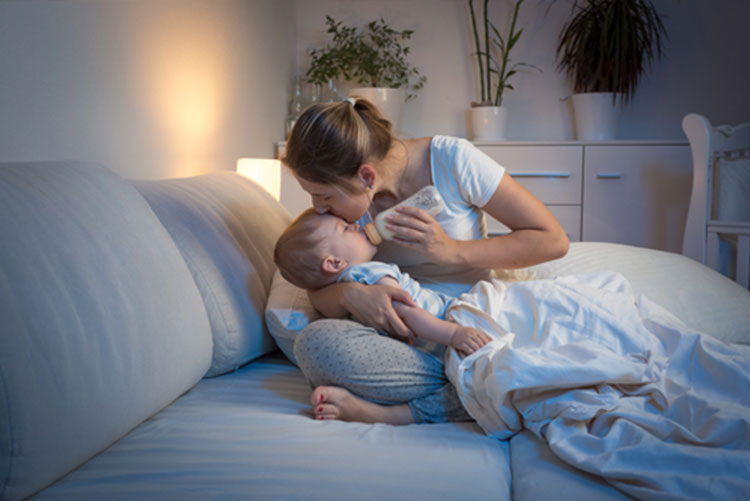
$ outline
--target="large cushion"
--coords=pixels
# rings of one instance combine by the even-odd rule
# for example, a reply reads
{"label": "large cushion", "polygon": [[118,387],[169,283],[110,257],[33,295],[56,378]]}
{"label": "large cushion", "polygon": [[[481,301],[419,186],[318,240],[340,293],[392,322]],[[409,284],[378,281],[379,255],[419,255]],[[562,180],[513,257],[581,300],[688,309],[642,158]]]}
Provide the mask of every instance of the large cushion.
{"label": "large cushion", "polygon": [[521,278],[549,278],[561,275],[582,274],[603,271],[616,271],[622,273],[631,284],[636,295],[644,295],[667,309],[688,326],[704,333],[728,342],[750,344],[750,292],[712,269],[680,254],[619,244],[594,242],[572,243],[568,255],[561,259],[542,264],[522,271],[530,275]]}
{"label": "large cushion", "polygon": [[168,404],[199,381],[210,365],[211,333],[201,297],[177,248],[146,202],[130,184],[103,168],[72,163],[48,164],[0,164],[0,498],[16,499],[28,496],[89,459]]}
{"label": "large cushion", "polygon": [[208,377],[223,374],[277,348],[264,326],[263,315],[275,267],[273,260],[273,248],[278,237],[291,220],[289,213],[260,186],[247,178],[232,172],[220,172],[189,178],[158,181],[143,181],[133,183],[147,200],[176,243],[193,275],[203,298],[210,322],[213,339],[213,355]]}

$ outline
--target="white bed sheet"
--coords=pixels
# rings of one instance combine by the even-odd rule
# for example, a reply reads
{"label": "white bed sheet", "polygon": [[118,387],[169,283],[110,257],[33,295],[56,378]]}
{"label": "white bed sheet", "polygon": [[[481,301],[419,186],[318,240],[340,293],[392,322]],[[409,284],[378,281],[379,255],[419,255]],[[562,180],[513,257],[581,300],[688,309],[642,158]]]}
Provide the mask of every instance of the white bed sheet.
{"label": "white bed sheet", "polygon": [[104,452],[38,495],[38,499],[274,499],[506,499],[510,494],[509,443],[488,438],[475,423],[395,426],[313,420],[308,413],[310,389],[299,370],[278,354],[262,358],[234,373],[203,381],[159,414],[145,422]]}
{"label": "white bed sheet", "polygon": [[511,454],[513,497],[518,500],[550,500],[559,501],[563,499],[579,501],[618,501],[634,499],[606,482],[603,478],[580,470],[565,462],[554,454],[546,442],[527,430],[523,430],[509,441]]}
{"label": "white bed sheet", "polygon": [[618,273],[602,273],[516,283],[497,281],[479,283],[452,306],[446,315],[459,323],[481,329],[494,337],[491,343],[462,360],[450,349],[445,371],[458,390],[465,407],[489,435],[505,439],[525,428],[547,441],[556,455],[579,469],[600,475],[627,493],[645,499],[745,499],[750,490],[750,346],[727,344],[691,329],[661,307],[642,296],[636,301],[628,282]]}

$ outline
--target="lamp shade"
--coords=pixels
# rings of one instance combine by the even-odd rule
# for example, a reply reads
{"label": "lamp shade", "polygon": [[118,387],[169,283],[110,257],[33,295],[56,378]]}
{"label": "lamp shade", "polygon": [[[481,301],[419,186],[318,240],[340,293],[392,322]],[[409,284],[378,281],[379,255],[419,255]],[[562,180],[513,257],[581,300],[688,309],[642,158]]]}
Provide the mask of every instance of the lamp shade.
{"label": "lamp shade", "polygon": [[281,165],[279,159],[263,158],[240,158],[237,162],[237,172],[251,179],[259,184],[267,190],[276,200],[280,200],[281,182]]}

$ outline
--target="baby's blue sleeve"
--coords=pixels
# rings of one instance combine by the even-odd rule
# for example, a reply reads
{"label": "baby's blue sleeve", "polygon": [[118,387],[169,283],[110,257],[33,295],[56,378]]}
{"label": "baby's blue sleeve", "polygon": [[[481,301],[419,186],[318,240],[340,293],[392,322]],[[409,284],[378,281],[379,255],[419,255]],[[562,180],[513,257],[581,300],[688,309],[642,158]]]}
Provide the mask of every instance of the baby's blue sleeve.
{"label": "baby's blue sleeve", "polygon": [[400,277],[400,271],[396,265],[375,261],[354,265],[349,267],[342,273],[338,279],[339,282],[356,282],[368,285],[374,284],[383,277],[391,277],[398,281]]}

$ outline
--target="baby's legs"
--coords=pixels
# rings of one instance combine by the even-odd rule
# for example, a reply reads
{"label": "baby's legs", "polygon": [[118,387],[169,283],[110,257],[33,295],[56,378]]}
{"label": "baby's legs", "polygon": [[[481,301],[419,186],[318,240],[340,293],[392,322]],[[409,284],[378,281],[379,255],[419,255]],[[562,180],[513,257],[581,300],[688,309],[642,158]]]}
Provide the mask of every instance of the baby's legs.
{"label": "baby's legs", "polygon": [[[316,389],[312,397],[317,415],[368,422],[390,422],[396,424],[431,422],[462,421],[471,419],[464,410],[453,387],[445,378],[442,361],[430,354],[393,339],[380,335],[373,329],[350,320],[324,319],[312,323],[299,335],[295,343],[295,357],[308,380]],[[321,405],[320,395],[328,406]]]}

